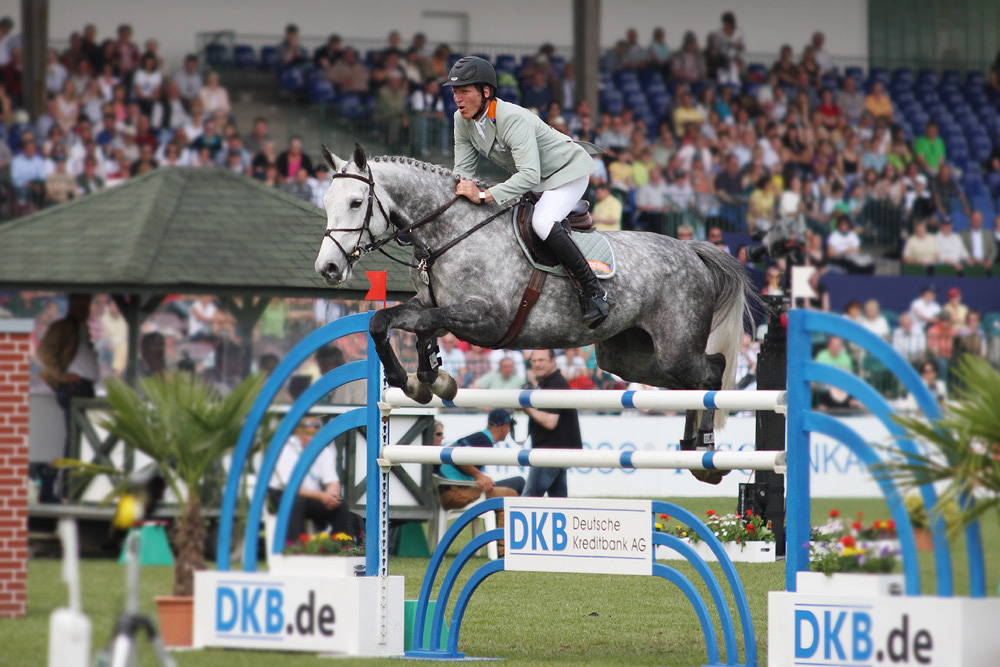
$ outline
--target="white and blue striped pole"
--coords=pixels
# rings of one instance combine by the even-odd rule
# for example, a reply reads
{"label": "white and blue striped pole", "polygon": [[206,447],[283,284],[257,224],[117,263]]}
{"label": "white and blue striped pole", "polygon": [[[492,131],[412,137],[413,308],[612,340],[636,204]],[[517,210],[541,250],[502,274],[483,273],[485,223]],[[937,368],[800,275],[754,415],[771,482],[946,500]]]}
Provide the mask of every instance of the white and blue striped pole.
{"label": "white and blue striped pole", "polygon": [[382,448],[380,463],[393,465],[406,463],[466,465],[525,466],[563,468],[728,470],[766,470],[784,473],[786,456],[784,451],[640,451],[584,450],[574,449],[499,449],[472,447],[426,447],[402,445],[387,445]]}
{"label": "white and blue striped pole", "polygon": [[400,388],[389,388],[384,394],[381,408],[390,410],[395,408],[410,407],[504,408],[513,409],[531,407],[541,409],[564,409],[569,408],[603,410],[637,409],[644,410],[727,410],[774,411],[784,414],[786,407],[786,391],[759,391],[647,390],[625,391],[599,390],[500,390],[460,389],[453,401],[443,401],[436,396],[427,406],[407,398]]}

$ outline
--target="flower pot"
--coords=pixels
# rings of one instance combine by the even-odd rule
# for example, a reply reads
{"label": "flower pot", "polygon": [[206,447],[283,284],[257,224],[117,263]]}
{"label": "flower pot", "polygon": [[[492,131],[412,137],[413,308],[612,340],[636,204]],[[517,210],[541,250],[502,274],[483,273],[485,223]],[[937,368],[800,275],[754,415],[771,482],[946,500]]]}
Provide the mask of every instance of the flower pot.
{"label": "flower pot", "polygon": [[848,573],[840,572],[828,575],[821,572],[801,572],[796,573],[796,592],[811,595],[847,596],[860,597],[895,596],[903,594],[905,583],[904,574],[857,573],[853,572]]}
{"label": "flower pot", "polygon": [[363,569],[366,561],[365,557],[344,556],[292,555],[268,554],[268,567],[270,572],[280,574],[304,574],[329,577],[351,577],[356,576],[356,569],[359,565]]}
{"label": "flower pot", "polygon": [[[776,558],[776,544],[772,542],[752,541],[740,544],[733,542],[723,542],[721,546],[732,562],[774,562]],[[691,545],[699,556],[709,563],[717,560],[714,553],[705,542],[700,541]],[[666,547],[656,546],[656,559],[661,560],[682,560],[683,558],[679,553]],[[684,540],[690,544],[689,540]]]}
{"label": "flower pot", "polygon": [[929,552],[933,551],[933,539],[931,531],[927,528],[919,527],[914,526],[913,530],[916,548],[918,552]]}
{"label": "flower pot", "polygon": [[193,596],[156,596],[154,599],[158,608],[160,633],[165,647],[191,647],[193,643]]}

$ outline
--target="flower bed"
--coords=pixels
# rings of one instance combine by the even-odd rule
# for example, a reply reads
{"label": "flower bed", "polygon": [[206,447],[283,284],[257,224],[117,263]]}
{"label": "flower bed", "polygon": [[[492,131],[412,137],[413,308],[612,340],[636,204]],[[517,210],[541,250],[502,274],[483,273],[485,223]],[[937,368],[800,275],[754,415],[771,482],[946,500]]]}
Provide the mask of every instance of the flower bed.
{"label": "flower bed", "polygon": [[[706,513],[705,524],[719,540],[730,560],[737,562],[772,562],[776,560],[776,545],[770,522],[765,522],[763,518],[748,511],[742,516],[734,514],[721,514],[709,509]],[[673,535],[688,543],[705,561],[717,561],[716,556],[704,541],[687,526],[672,519],[669,515],[660,514],[655,525],[658,531]],[[660,560],[683,560],[682,556],[671,548],[657,547],[656,558]]]}
{"label": "flower bed", "polygon": [[351,536],[345,533],[328,534],[328,532],[314,535],[301,534],[298,541],[288,542],[281,554],[269,554],[268,567],[271,572],[285,574],[304,574],[340,577],[356,577],[358,567],[365,568],[365,546],[362,540],[356,544]]}
{"label": "flower bed", "polygon": [[840,517],[840,513],[833,509],[828,520],[823,526],[813,528],[811,532],[810,561],[810,570],[829,575],[835,573],[872,573],[885,574],[893,571],[898,561],[900,550],[894,522],[877,520],[867,527],[860,512],[849,527]]}

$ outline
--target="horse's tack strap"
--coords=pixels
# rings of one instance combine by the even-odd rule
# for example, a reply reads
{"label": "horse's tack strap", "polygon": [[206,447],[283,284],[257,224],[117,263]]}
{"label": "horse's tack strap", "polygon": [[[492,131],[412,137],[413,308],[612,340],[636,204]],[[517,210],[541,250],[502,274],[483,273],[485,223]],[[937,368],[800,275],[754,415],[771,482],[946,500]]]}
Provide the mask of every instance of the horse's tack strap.
{"label": "horse's tack strap", "polygon": [[523,294],[515,317],[509,329],[500,341],[493,348],[504,348],[512,342],[518,335],[526,319],[539,297],[548,274],[535,268]]}

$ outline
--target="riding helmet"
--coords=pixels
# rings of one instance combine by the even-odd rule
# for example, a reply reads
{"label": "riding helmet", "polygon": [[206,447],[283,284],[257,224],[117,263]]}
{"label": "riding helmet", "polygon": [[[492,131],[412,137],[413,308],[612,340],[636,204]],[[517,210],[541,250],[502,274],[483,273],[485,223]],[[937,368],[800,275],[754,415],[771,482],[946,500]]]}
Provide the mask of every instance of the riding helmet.
{"label": "riding helmet", "polygon": [[473,56],[466,56],[455,62],[448,75],[447,81],[442,84],[446,86],[456,86],[482,84],[491,86],[492,90],[496,91],[498,87],[497,75],[492,65],[487,61],[481,58]]}

